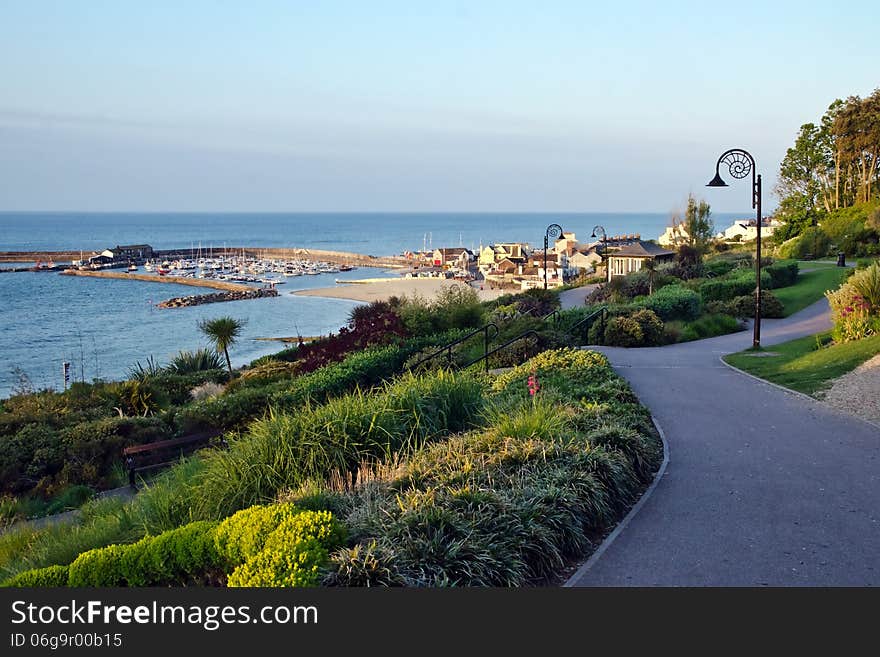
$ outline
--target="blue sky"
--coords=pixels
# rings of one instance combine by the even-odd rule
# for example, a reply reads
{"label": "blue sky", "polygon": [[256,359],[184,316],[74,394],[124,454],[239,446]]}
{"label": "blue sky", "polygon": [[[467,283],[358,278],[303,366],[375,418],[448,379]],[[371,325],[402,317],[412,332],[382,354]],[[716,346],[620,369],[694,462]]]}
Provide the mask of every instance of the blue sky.
{"label": "blue sky", "polygon": [[802,123],[818,120],[831,100],[853,94],[866,95],[879,85],[880,42],[874,33],[880,21],[880,2],[852,1],[842,13],[833,2],[810,8],[799,2],[430,2],[109,1],[59,2],[0,0],[0,209],[158,210],[367,210],[670,211],[692,191],[708,199],[715,211],[747,211],[750,198],[745,184],[719,191],[704,188],[720,152],[731,146],[751,150],[765,179],[765,206],[773,207],[772,187],[780,161]]}

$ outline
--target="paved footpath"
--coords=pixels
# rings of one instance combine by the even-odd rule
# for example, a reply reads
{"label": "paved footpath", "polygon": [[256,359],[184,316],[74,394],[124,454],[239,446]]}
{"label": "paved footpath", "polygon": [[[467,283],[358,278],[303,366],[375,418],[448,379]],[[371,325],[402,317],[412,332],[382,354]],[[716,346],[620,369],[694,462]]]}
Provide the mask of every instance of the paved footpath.
{"label": "paved footpath", "polygon": [[[805,398],[752,379],[721,364],[719,356],[750,347],[752,330],[707,340],[658,348],[632,349],[601,347],[619,373],[626,378],[665,431],[670,457],[666,473],[642,508],[591,567],[570,583],[577,586],[705,586],[880,585],[880,429]],[[762,321],[762,347],[830,328],[827,301],[823,300],[787,319]]]}

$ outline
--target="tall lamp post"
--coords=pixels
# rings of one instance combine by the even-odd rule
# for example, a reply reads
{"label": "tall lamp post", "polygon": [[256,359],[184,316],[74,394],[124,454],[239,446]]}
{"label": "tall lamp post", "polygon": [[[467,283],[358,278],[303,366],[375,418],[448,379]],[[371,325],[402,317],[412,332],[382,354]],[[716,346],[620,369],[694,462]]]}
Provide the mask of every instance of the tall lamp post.
{"label": "tall lamp post", "polygon": [[[591,238],[597,238],[597,231],[601,233],[602,245],[602,253],[600,254],[600,258],[604,259],[607,252],[607,235],[604,227],[600,225],[596,225],[593,229],[591,236]],[[605,278],[608,279],[608,271],[606,270]]]}
{"label": "tall lamp post", "polygon": [[[562,236],[563,230],[561,226],[555,223],[549,225],[546,230],[544,238],[544,253],[543,258],[544,280],[544,290],[548,289],[547,264],[547,255],[549,247],[549,242],[551,237],[555,240]],[[558,265],[558,257],[557,259],[557,267]]]}
{"label": "tall lamp post", "polygon": [[756,275],[755,302],[755,316],[753,338],[753,349],[758,349],[760,345],[760,331],[762,302],[761,295],[761,241],[762,219],[761,201],[762,193],[762,179],[760,174],[756,175],[756,164],[753,156],[743,149],[731,149],[724,152],[718,159],[715,176],[706,186],[711,187],[724,187],[728,186],[721,177],[719,171],[722,164],[728,167],[730,175],[737,179],[742,179],[751,174],[752,186],[752,207],[756,209],[757,226],[755,271]]}

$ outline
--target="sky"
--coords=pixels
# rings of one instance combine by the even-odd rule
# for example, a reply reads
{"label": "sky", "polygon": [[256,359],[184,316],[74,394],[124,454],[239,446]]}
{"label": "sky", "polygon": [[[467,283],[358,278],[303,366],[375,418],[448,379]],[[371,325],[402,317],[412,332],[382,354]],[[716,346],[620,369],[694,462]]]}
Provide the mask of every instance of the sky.
{"label": "sky", "polygon": [[880,2],[852,0],[842,13],[834,2],[742,2],[435,1],[268,1],[0,0],[0,210],[163,211],[428,211],[667,212],[681,207],[689,192],[708,200],[716,212],[749,211],[749,186],[742,181],[726,189],[705,189],[719,154],[732,146],[752,152],[764,181],[764,206],[772,211],[776,200],[772,192],[781,159],[803,123],[817,121],[834,98],[869,94],[880,85],[880,40],[876,39]]}

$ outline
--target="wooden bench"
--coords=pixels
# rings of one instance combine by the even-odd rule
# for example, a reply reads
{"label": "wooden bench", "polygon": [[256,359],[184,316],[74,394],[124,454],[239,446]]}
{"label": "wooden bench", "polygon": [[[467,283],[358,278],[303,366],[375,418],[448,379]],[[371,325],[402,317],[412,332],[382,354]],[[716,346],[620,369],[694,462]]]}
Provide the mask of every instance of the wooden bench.
{"label": "wooden bench", "polygon": [[[180,458],[191,453],[200,447],[206,446],[223,433],[219,431],[209,431],[171,439],[165,440],[128,447],[123,450],[122,454],[128,473],[129,484],[133,490],[137,489],[135,478],[136,473],[165,466],[174,463]],[[225,447],[227,446],[225,439],[221,439],[220,444]]]}

